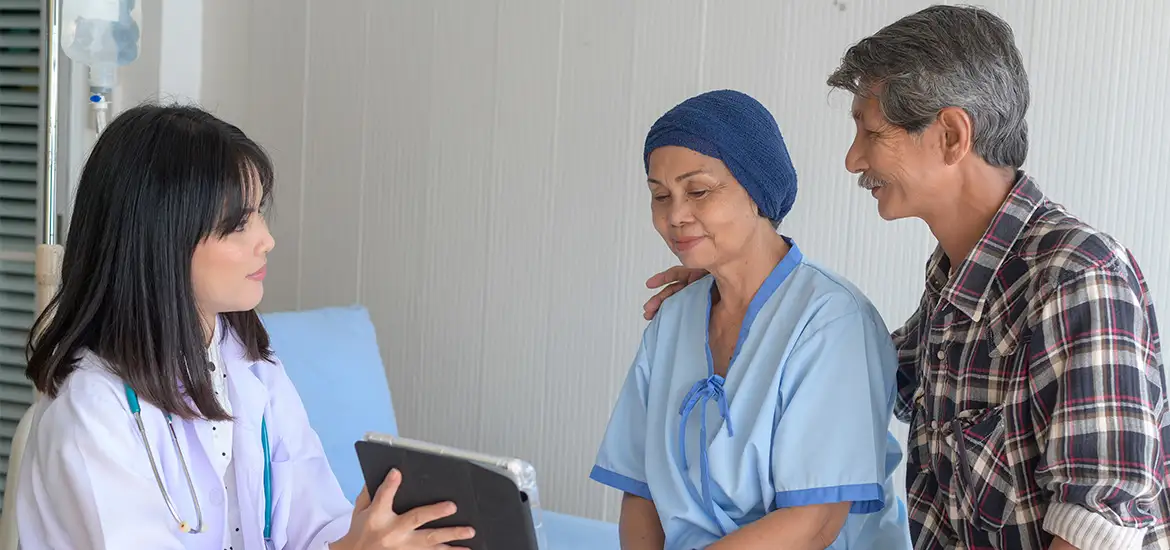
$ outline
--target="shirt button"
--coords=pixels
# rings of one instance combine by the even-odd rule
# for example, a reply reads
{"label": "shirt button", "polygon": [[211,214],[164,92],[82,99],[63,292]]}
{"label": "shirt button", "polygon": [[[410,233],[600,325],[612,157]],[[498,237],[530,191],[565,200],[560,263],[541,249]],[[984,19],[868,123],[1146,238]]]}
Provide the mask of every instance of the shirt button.
{"label": "shirt button", "polygon": [[937,353],[937,357],[939,360],[943,360],[946,358],[946,354],[944,350],[940,349]]}

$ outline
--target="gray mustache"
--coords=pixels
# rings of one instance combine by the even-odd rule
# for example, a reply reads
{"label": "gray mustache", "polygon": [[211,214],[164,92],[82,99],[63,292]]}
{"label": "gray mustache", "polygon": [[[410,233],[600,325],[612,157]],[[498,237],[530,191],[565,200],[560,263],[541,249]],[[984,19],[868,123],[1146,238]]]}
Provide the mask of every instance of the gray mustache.
{"label": "gray mustache", "polygon": [[878,178],[863,173],[858,179],[858,186],[866,190],[872,190],[886,185],[887,182]]}

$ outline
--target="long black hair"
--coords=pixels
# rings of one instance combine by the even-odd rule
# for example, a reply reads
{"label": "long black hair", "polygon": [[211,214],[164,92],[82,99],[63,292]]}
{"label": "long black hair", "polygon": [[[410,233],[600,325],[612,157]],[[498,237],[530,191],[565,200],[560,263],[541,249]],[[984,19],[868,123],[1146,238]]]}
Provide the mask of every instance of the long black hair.
{"label": "long black hair", "polygon": [[[194,106],[141,105],[127,110],[110,123],[98,139],[81,173],[63,258],[61,287],[29,332],[27,376],[41,392],[53,398],[77,365],[79,351],[88,350],[103,359],[106,367],[132,387],[143,400],[181,418],[230,419],[213,394],[205,342],[207,335],[197,306],[192,284],[192,258],[197,245],[207,238],[223,238],[267,204],[273,186],[273,168],[267,153],[237,128]],[[255,310],[221,314],[224,322],[243,342],[249,361],[271,360],[268,336]]]}

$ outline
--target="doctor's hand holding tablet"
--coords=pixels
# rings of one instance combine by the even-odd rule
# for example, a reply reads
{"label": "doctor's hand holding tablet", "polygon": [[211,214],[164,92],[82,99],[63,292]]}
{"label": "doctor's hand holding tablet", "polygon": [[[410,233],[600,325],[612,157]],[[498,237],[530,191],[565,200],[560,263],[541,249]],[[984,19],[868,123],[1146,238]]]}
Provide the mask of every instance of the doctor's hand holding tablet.
{"label": "doctor's hand holding tablet", "polygon": [[402,481],[401,473],[393,469],[386,477],[375,498],[371,499],[367,490],[363,490],[356,503],[349,533],[340,540],[330,545],[330,550],[416,549],[449,548],[445,543],[473,538],[475,533],[471,527],[452,527],[429,529],[421,529],[424,525],[450,516],[456,512],[455,503],[447,502],[417,507],[402,515],[395,514],[392,505]]}

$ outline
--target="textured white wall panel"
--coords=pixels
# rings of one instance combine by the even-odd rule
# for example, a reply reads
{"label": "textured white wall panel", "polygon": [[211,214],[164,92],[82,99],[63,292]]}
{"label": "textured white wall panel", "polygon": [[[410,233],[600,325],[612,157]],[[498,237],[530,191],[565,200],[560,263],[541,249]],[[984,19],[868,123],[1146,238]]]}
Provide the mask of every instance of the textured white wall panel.
{"label": "textured white wall panel", "polygon": [[[236,0],[214,0],[220,4],[226,3],[234,6],[232,15],[244,18],[244,28],[254,21],[257,26],[244,36],[246,46],[233,54],[249,59],[246,79],[226,83],[224,88],[213,93],[205,87],[204,95],[232,97],[245,94],[246,108],[236,122],[268,151],[275,165],[277,182],[274,201],[270,208],[270,229],[278,245],[269,258],[269,272],[279,274],[273,284],[266,285],[266,303],[278,304],[284,309],[295,309],[300,303],[300,237],[305,227],[301,222],[305,173],[306,148],[317,141],[308,139],[305,129],[308,97],[306,93],[308,71],[309,25],[307,0],[251,0],[243,10]],[[230,40],[217,34],[208,40]],[[213,11],[210,3],[205,6],[205,16]]]}
{"label": "textured white wall panel", "polygon": [[[876,302],[892,329],[911,312],[922,289],[923,265],[934,239],[920,222],[883,223],[842,163],[853,134],[848,97],[830,92],[823,82],[849,44],[929,2],[822,0],[500,0],[415,2],[402,0],[249,0],[247,9],[210,0],[204,7],[207,22],[230,13],[250,20],[208,30],[207,40],[225,41],[204,57],[204,104],[249,107],[239,122],[274,154],[280,178],[273,227],[277,239],[265,308],[271,310],[362,302],[371,309],[405,435],[529,458],[540,468],[544,502],[555,509],[615,520],[617,496],[585,478],[643,326],[644,278],[673,261],[650,225],[641,161],[641,140],[654,119],[675,103],[702,90],[731,86],[753,94],[776,113],[800,175],[800,196],[782,231],[797,239],[805,253],[854,280]],[[1170,84],[1170,3],[1158,0],[998,2],[983,3],[1012,23],[1032,79],[1031,150],[1026,167],[1051,196],[1131,246],[1144,266],[1159,303],[1170,304],[1170,253],[1166,226],[1170,115],[1164,95]],[[247,58],[217,65],[215,60],[231,50]]]}
{"label": "textured white wall panel", "polygon": [[363,129],[370,121],[363,111],[368,99],[377,97],[368,90],[378,85],[380,73],[371,71],[367,34],[373,27],[366,0],[330,0],[330,2],[309,2],[305,127],[306,136],[303,154],[305,184],[301,194],[300,273],[300,305],[305,308],[356,302],[361,244],[362,197],[365,169],[363,162],[367,150],[380,145],[363,141]]}
{"label": "textured white wall panel", "polygon": [[[464,441],[489,452],[515,454],[541,447],[548,421],[543,413],[560,398],[546,389],[550,362],[546,325],[550,324],[550,302],[557,285],[549,284],[549,271],[530,267],[547,264],[556,256],[551,230],[554,214],[550,204],[555,192],[558,110],[558,79],[561,15],[559,2],[533,0],[499,2],[496,33],[500,40],[492,50],[498,73],[487,90],[494,97],[490,168],[485,174],[484,196],[488,206],[487,225],[469,234],[481,234],[485,260],[479,269],[484,286],[479,319],[474,321],[482,324],[482,352],[475,362],[480,368],[480,401],[467,415],[475,427]],[[510,287],[510,292],[493,291]]]}

